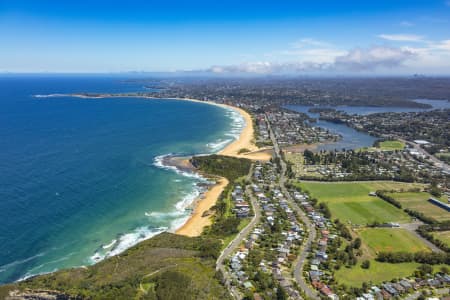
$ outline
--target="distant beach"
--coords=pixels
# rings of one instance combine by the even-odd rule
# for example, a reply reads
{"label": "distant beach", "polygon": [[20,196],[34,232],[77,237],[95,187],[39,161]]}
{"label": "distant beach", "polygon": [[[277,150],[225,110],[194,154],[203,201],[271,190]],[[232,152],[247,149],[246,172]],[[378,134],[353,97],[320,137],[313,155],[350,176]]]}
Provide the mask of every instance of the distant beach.
{"label": "distant beach", "polygon": [[[240,133],[238,138],[227,145],[217,153],[221,155],[230,156],[254,160],[267,161],[272,157],[270,148],[259,149],[254,142],[254,130],[253,121],[249,113],[238,107],[220,103],[187,98],[160,98],[148,96],[144,94],[115,94],[77,93],[75,94],[65,94],[35,95],[36,98],[43,98],[62,97],[66,96],[87,99],[118,98],[139,98],[161,100],[176,100],[203,103],[220,107],[237,112],[244,119],[245,124]],[[211,187],[194,200],[192,204],[193,208],[192,212],[186,222],[174,231],[178,234],[189,236],[196,236],[200,235],[204,227],[210,225],[212,213],[210,210],[215,204],[221,193],[228,184],[228,180],[224,178],[218,178],[216,184]],[[196,172],[189,162],[189,158],[183,157],[167,157],[163,159],[163,165],[174,167],[183,172]]]}
{"label": "distant beach", "polygon": [[[188,224],[211,223],[204,208],[214,191],[219,190],[209,206],[213,205],[223,187],[214,188],[217,178],[199,174],[189,164],[189,159],[182,160],[176,167],[170,162],[163,161],[177,155],[186,156],[217,153],[239,137],[245,124],[240,114],[234,109],[217,105],[203,105],[177,99],[147,99],[131,93],[141,90],[140,84],[132,84],[124,87],[115,80],[88,77],[66,78],[16,78],[5,81],[1,93],[6,105],[2,106],[1,132],[6,146],[2,154],[5,162],[2,166],[2,196],[9,201],[3,201],[0,206],[2,231],[0,250],[0,283],[6,283],[57,270],[92,264],[119,253],[134,245],[163,231],[174,232],[190,220],[198,204],[199,218],[193,218]],[[196,226],[198,235],[203,228],[203,224]],[[23,233],[19,238],[17,232]]]}

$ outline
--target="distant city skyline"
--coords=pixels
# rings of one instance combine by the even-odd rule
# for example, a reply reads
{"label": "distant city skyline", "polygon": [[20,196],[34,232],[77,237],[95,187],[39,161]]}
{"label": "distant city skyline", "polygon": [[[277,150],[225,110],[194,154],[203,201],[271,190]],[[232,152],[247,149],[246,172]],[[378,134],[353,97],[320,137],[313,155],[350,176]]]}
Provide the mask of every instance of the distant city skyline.
{"label": "distant city skyline", "polygon": [[62,73],[106,73],[139,71],[152,72],[181,72],[232,75],[236,74],[375,75],[408,75],[416,73],[431,75],[450,75],[450,1],[345,1],[222,1],[173,1],[169,2],[139,1],[114,2],[106,1],[49,1],[2,0],[0,4],[0,72],[27,73],[49,72]]}

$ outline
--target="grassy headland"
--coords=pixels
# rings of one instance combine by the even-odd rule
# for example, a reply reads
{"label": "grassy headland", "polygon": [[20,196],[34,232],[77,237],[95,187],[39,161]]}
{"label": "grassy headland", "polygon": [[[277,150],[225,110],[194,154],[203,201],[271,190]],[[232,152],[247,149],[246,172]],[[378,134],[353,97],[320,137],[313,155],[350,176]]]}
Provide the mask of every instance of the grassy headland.
{"label": "grassy headland", "polygon": [[215,277],[214,264],[220,248],[220,243],[214,239],[202,237],[192,238],[166,233],[162,233],[131,248],[119,255],[112,257],[92,266],[58,271],[50,274],[37,276],[22,282],[4,286],[0,286],[0,298],[4,299],[11,290],[50,290],[59,291],[75,299],[194,299],[229,298],[228,293]]}

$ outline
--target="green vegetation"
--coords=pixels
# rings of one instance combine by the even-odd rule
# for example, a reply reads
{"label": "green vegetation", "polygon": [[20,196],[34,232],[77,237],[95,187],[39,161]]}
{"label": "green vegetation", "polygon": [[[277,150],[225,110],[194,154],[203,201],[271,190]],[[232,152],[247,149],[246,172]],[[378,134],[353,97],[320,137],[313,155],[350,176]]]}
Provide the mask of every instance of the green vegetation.
{"label": "green vegetation", "polygon": [[439,240],[443,242],[446,246],[450,248],[450,231],[436,231],[438,232],[433,232],[432,234],[434,238]]}
{"label": "green vegetation", "polygon": [[359,149],[359,151],[366,151],[370,152],[379,151],[400,151],[404,149],[405,145],[405,143],[401,141],[395,140],[380,140],[375,142],[373,147],[364,147]]}
{"label": "green vegetation", "polygon": [[238,154],[248,153],[251,151],[247,148],[241,148],[238,152]]}
{"label": "green vegetation", "polygon": [[[404,208],[411,210],[416,211],[423,214],[428,217],[432,218],[438,221],[443,221],[450,220],[450,216],[447,211],[429,202],[428,199],[433,196],[426,192],[403,192],[401,193],[386,193],[390,196],[399,202],[402,206]],[[437,199],[446,202],[441,197]]]}
{"label": "green vegetation", "polygon": [[450,163],[450,152],[446,152],[444,153],[437,153],[435,156],[441,160],[447,163]]}
{"label": "green vegetation", "polygon": [[411,276],[420,264],[416,263],[406,263],[396,264],[382,263],[372,260],[370,262],[370,268],[363,268],[359,265],[351,268],[341,268],[334,273],[338,283],[353,287],[360,287],[365,282],[371,282],[374,284],[379,284],[385,281],[389,281],[396,278]]}
{"label": "green vegetation", "polygon": [[444,221],[444,222],[425,224],[418,227],[417,231],[422,237],[426,239],[445,252],[450,254],[450,246],[447,239],[447,232],[450,232],[450,221]]}
{"label": "green vegetation", "polygon": [[201,171],[205,173],[219,176],[227,178],[231,182],[232,182],[239,178],[248,174],[251,166],[251,161],[247,159],[243,158],[239,158],[217,155],[211,155],[207,156],[203,156],[193,157],[191,160],[192,165],[197,168]]}
{"label": "green vegetation", "polygon": [[119,255],[112,257],[87,268],[79,268],[59,271],[51,274],[38,276],[19,283],[0,287],[0,298],[4,298],[11,289],[55,290],[70,296],[93,299],[174,299],[178,300],[187,299],[229,299],[229,292],[220,284],[215,271],[215,260],[218,256],[223,246],[223,240],[230,240],[237,231],[247,224],[248,220],[236,218],[230,211],[229,196],[233,184],[249,173],[250,167],[250,160],[216,155],[191,158],[191,162],[202,172],[227,178],[230,182],[220,197],[215,208],[216,213],[214,222],[201,237],[192,238],[168,233],[164,233],[142,242]]}
{"label": "green vegetation", "polygon": [[62,270],[51,274],[38,276],[16,284],[0,287],[0,295],[6,295],[9,289],[47,289],[61,291],[71,296],[93,299],[215,299],[224,298],[229,300],[229,294],[215,277],[214,258],[219,254],[220,244],[217,240],[202,237],[192,238],[167,233],[163,233],[139,244],[119,255],[110,258],[90,267]]}
{"label": "green vegetation", "polygon": [[383,251],[390,251],[388,252],[396,251],[415,252],[431,250],[418,238],[405,229],[393,228],[366,228],[359,231],[358,232],[366,245],[368,246],[371,257],[375,257],[378,252]]}
{"label": "green vegetation", "polygon": [[411,219],[407,214],[377,197],[369,196],[370,192],[378,190],[393,190],[408,189],[420,186],[419,184],[382,181],[376,181],[372,182],[351,182],[329,183],[303,182],[296,185],[302,189],[309,192],[313,198],[317,198],[320,201],[327,203],[333,218],[337,218],[345,223],[350,222],[354,224],[366,225],[375,222],[381,223],[390,222],[407,222]]}
{"label": "green vegetation", "polygon": [[387,140],[385,141],[379,142],[378,148],[379,148],[383,151],[388,151],[403,150],[405,146],[405,143],[401,141],[395,140]]}
{"label": "green vegetation", "polygon": [[[350,228],[349,224],[365,225],[374,222],[380,223],[391,222],[407,222],[411,219],[402,209],[388,201],[375,196],[369,196],[369,192],[382,191],[404,191],[414,189],[421,189],[425,186],[420,184],[383,181],[375,181],[371,182],[347,182],[333,183],[303,182],[295,184],[302,189],[309,192],[312,201],[326,202],[333,219],[340,219],[335,223],[343,242],[339,248],[331,251],[337,254],[332,257],[337,261],[334,267],[334,277],[337,283],[350,287],[360,288],[365,283],[377,284],[395,279],[413,275],[421,264],[435,264],[435,269],[438,264],[447,262],[447,255],[435,255],[419,238],[406,230],[398,228],[353,228],[351,234],[354,240],[348,239],[348,234],[342,235],[341,227]],[[395,261],[399,252],[406,260]],[[388,260],[378,261],[381,252]],[[386,253],[394,253],[392,262]],[[362,243],[356,243],[359,238]]]}
{"label": "green vegetation", "polygon": [[425,251],[419,252],[414,253],[401,251],[395,252],[390,252],[381,252],[377,255],[376,260],[380,262],[386,262],[395,264],[409,262],[414,262],[433,265],[440,264],[450,264],[450,253],[433,252]]}
{"label": "green vegetation", "polygon": [[[211,175],[215,175],[227,178],[230,182],[219,197],[214,207],[215,211],[214,220],[213,224],[204,230],[203,235],[218,238],[224,241],[226,241],[235,234],[243,227],[242,222],[247,222],[243,219],[239,219],[231,212],[232,208],[231,194],[233,184],[245,180],[244,176],[245,176],[249,173],[251,165],[251,161],[244,158],[239,158],[217,155],[211,155],[207,156],[192,157],[191,163],[202,172]],[[227,244],[223,243],[224,247]]]}

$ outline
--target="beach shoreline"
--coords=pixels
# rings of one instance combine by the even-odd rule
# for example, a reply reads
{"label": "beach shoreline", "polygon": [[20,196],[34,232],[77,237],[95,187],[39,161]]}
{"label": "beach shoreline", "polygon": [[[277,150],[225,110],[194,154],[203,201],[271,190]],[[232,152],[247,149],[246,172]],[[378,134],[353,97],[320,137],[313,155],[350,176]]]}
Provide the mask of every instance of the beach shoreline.
{"label": "beach shoreline", "polygon": [[[240,114],[245,123],[238,137],[216,153],[220,155],[263,161],[268,161],[272,157],[271,148],[259,149],[254,142],[254,131],[253,120],[249,113],[241,108],[227,104],[188,98],[159,98],[146,95],[102,94],[63,94],[35,95],[36,98],[66,97],[73,97],[85,99],[120,98],[137,98],[161,100],[175,100],[209,104],[224,108],[228,110],[232,110]],[[172,230],[177,234],[188,236],[199,236],[202,232],[204,228],[212,223],[211,216],[214,214],[210,210],[216,203],[221,193],[229,183],[227,179],[222,177],[214,177],[218,179],[215,184],[208,188],[208,190],[195,199],[192,204],[193,210],[188,219],[180,226]],[[169,164],[179,169],[187,169],[192,172],[197,172],[189,162],[189,158],[176,158]]]}
{"label": "beach shoreline", "polygon": [[[180,100],[199,102],[220,106],[228,109],[232,109],[240,114],[245,121],[245,125],[242,129],[239,137],[216,154],[242,158],[246,158],[254,160],[261,160],[266,161],[271,158],[271,154],[267,152],[260,152],[261,150],[253,143],[254,135],[253,121],[249,113],[240,108],[225,104],[220,104],[212,102],[193,99],[175,99]],[[191,236],[191,237],[200,235],[205,227],[211,225],[212,221],[210,217],[214,214],[209,210],[216,204],[218,198],[229,182],[226,178],[219,177],[217,183],[208,189],[201,197],[201,199],[196,199],[193,212],[184,224],[175,231],[176,234]],[[247,153],[238,153],[243,148],[251,151]]]}
{"label": "beach shoreline", "polygon": [[225,188],[229,183],[227,179],[223,177],[218,177],[216,183],[212,186],[201,196],[195,200],[193,204],[194,208],[192,213],[183,225],[176,230],[175,233],[181,235],[192,237],[199,236],[203,231],[204,227],[211,225],[212,221],[211,218],[214,213],[211,209],[216,203],[219,197]]}

